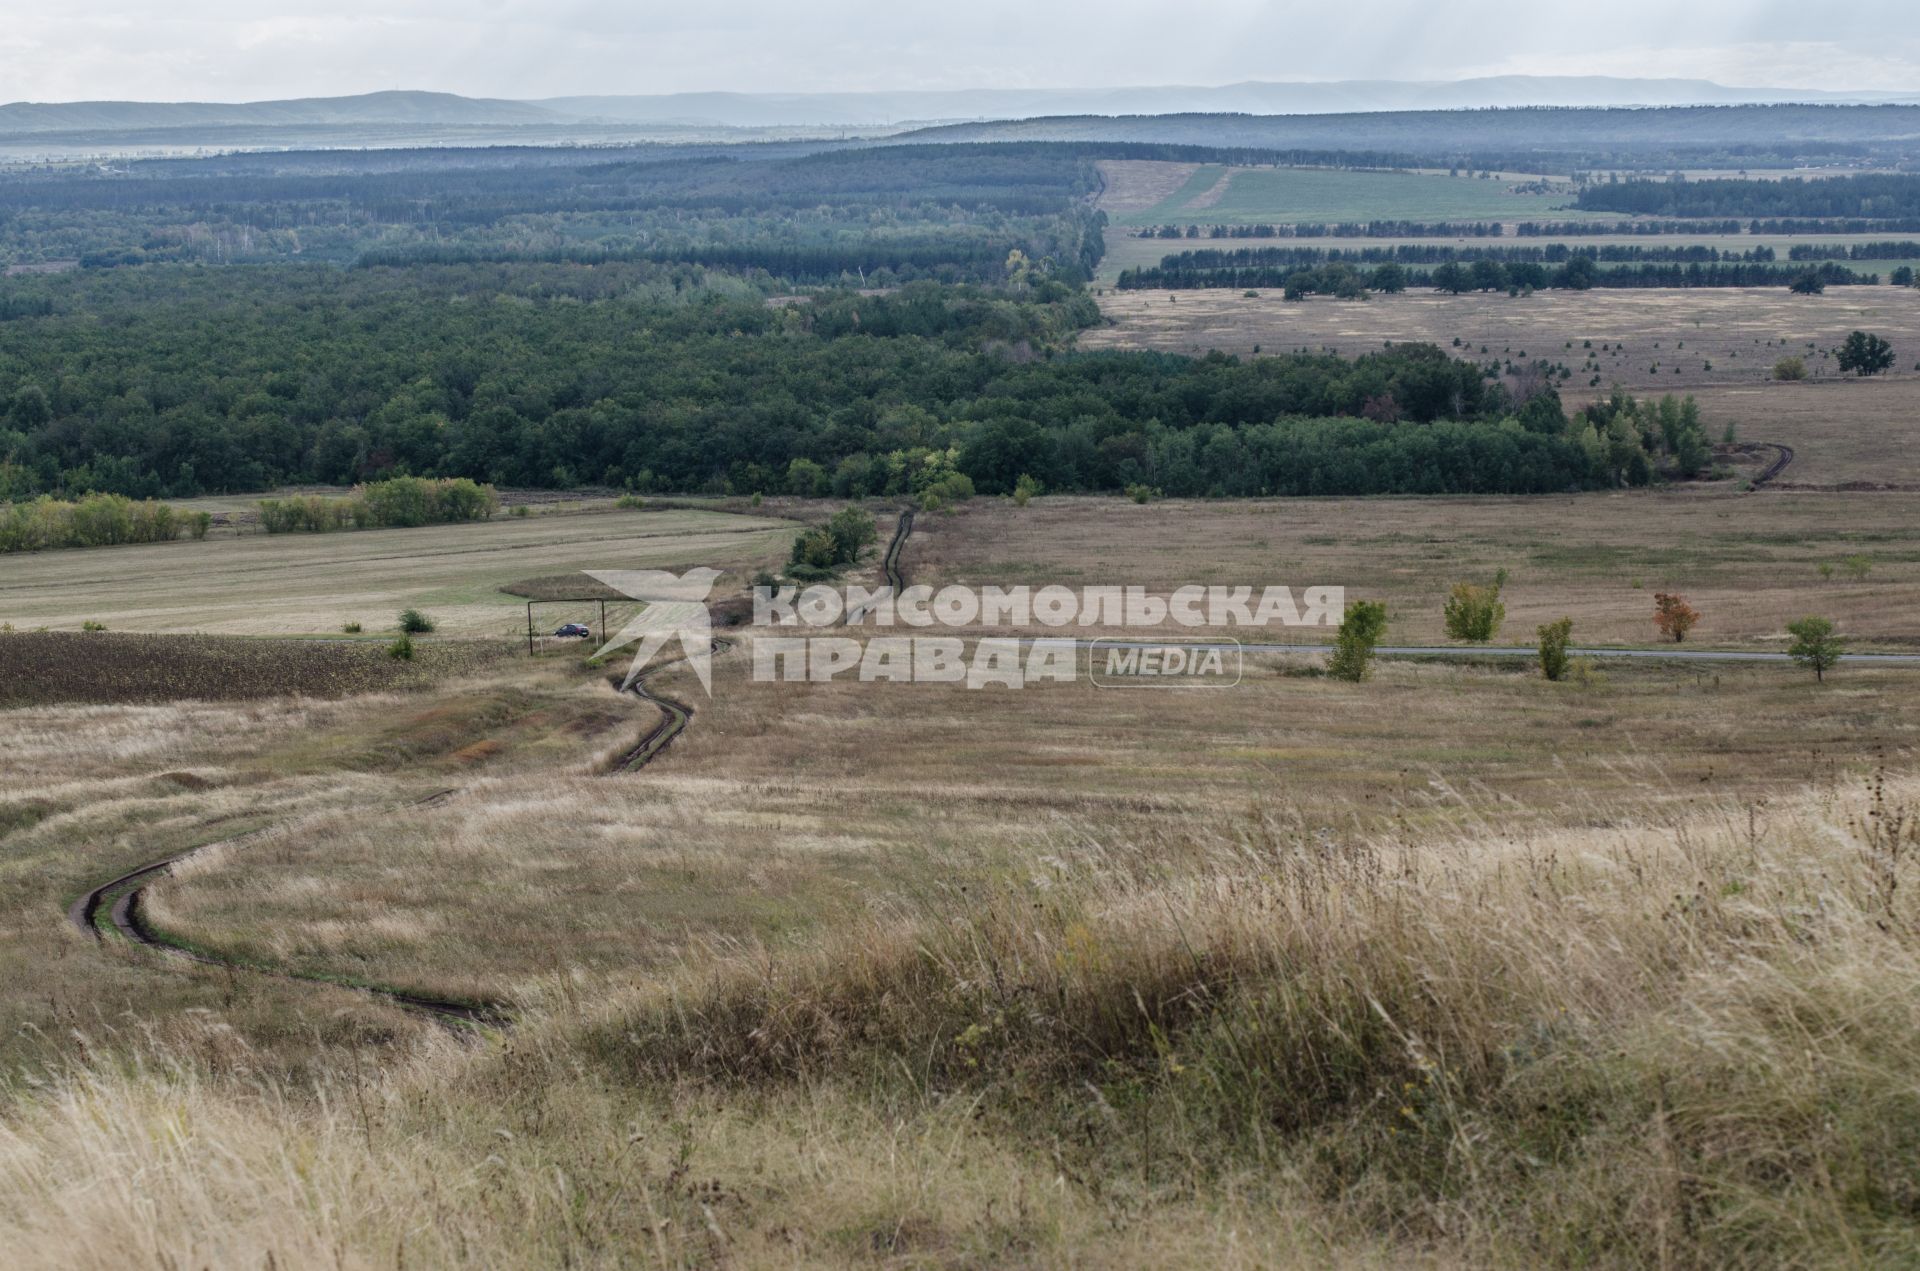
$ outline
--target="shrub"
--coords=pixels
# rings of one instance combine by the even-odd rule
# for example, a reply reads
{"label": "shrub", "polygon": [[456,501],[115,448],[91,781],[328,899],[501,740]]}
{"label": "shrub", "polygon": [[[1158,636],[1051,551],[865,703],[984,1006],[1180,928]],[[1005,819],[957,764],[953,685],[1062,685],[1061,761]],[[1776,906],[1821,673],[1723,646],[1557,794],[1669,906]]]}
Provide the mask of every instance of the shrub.
{"label": "shrub", "polygon": [[427,616],[417,609],[409,608],[402,612],[399,618],[399,629],[406,635],[433,633],[437,625]]}
{"label": "shrub", "polygon": [[1506,616],[1500,597],[1503,578],[1486,587],[1464,582],[1454,584],[1443,608],[1445,628],[1450,638],[1484,644],[1492,639]]}
{"label": "shrub", "polygon": [[186,521],[188,531],[192,539],[196,541],[203,541],[207,536],[212,523],[212,515],[205,511],[197,511],[187,514]]}
{"label": "shrub", "polygon": [[1677,594],[1656,593],[1654,623],[1663,635],[1669,637],[1676,643],[1683,642],[1687,635],[1701,620],[1702,615]]}
{"label": "shrub", "polygon": [[104,632],[108,629],[103,623],[92,620],[85,620],[82,625],[81,631],[91,633]]}
{"label": "shrub", "polygon": [[1160,490],[1142,483],[1134,483],[1126,486],[1124,493],[1134,504],[1145,504],[1162,496]]}
{"label": "shrub", "polygon": [[495,488],[463,478],[436,480],[399,476],[390,480],[362,485],[350,496],[297,496],[261,500],[257,504],[263,529],[268,533],[329,532],[346,528],[401,528],[489,519],[499,506]]}
{"label": "shrub", "polygon": [[1367,679],[1377,643],[1385,631],[1387,623],[1386,605],[1382,602],[1359,601],[1348,608],[1337,634],[1335,648],[1328,662],[1328,674],[1354,683]]}
{"label": "shrub", "polygon": [[942,506],[971,499],[976,495],[976,485],[966,473],[950,472],[924,486],[921,492],[922,508],[930,511],[939,510]]}
{"label": "shrub", "polygon": [[513,507],[510,514],[517,518],[526,518],[530,516],[530,509],[528,505],[524,504],[520,504]]}
{"label": "shrub", "polygon": [[1867,555],[1854,555],[1843,559],[1842,566],[1853,581],[1864,581],[1870,575],[1872,567],[1872,561]]}
{"label": "shrub", "polygon": [[0,503],[0,553],[58,548],[91,547],[169,541],[178,537],[183,530],[191,530],[200,514],[182,515],[167,505],[150,501],[138,502],[121,495],[94,493],[75,501],[63,501],[44,496],[30,502]]}
{"label": "shrub", "polygon": [[1031,498],[1043,493],[1043,486],[1041,482],[1029,474],[1023,473],[1017,478],[1013,493],[1013,500],[1017,507],[1026,507]]}
{"label": "shrub", "polygon": [[1570,616],[1537,628],[1539,662],[1546,680],[1557,682],[1566,678],[1569,668],[1569,658],[1567,650],[1573,624]]}
{"label": "shrub", "polygon": [[621,495],[616,501],[616,508],[624,510],[643,510],[646,506],[645,500],[640,496],[631,493]]}
{"label": "shrub", "polygon": [[345,624],[343,628],[343,633],[352,635],[361,633],[363,629],[362,624],[356,620]]}
{"label": "shrub", "polygon": [[1776,381],[1800,381],[1806,379],[1808,374],[1804,358],[1797,356],[1788,356],[1780,359],[1774,364],[1773,377]]}
{"label": "shrub", "polygon": [[865,548],[877,540],[877,527],[871,514],[849,507],[834,515],[827,524],[806,530],[796,537],[789,557],[788,574],[799,581],[815,581],[835,575],[843,568],[856,562]]}
{"label": "shrub", "polygon": [[403,631],[401,635],[388,646],[387,653],[393,659],[403,661],[411,661],[414,655],[414,643],[411,635]]}

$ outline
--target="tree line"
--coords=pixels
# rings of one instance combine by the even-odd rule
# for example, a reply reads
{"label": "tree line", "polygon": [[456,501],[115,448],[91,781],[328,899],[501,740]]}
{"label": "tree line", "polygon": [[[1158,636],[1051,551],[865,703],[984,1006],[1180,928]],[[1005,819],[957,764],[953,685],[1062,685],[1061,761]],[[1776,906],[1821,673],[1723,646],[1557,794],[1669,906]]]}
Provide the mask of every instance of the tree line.
{"label": "tree line", "polygon": [[1871,222],[1898,218],[1920,218],[1920,174],[1863,174],[1833,177],[1766,180],[1734,178],[1654,181],[1641,179],[1587,185],[1577,193],[1575,204],[1579,209],[1665,217],[1820,218],[1857,218]]}
{"label": "tree line", "polygon": [[1322,294],[1357,300],[1374,291],[1392,294],[1417,286],[1456,295],[1472,292],[1658,288],[1746,288],[1784,286],[1804,291],[1834,286],[1879,285],[1880,275],[1858,273],[1836,263],[1780,264],[1740,261],[1623,264],[1602,270],[1593,256],[1579,252],[1554,269],[1544,263],[1522,260],[1506,262],[1486,256],[1466,263],[1454,259],[1430,269],[1412,269],[1390,260],[1366,270],[1338,260],[1319,265],[1271,265],[1216,268],[1169,266],[1124,269],[1115,283],[1119,289],[1279,289],[1291,300]]}

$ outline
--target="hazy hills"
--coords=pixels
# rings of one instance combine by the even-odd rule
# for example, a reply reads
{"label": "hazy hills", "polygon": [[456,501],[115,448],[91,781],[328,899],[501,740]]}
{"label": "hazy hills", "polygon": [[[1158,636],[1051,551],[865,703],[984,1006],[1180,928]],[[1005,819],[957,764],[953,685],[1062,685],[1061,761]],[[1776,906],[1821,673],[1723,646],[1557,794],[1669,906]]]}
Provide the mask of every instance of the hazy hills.
{"label": "hazy hills", "polygon": [[1702,80],[1508,76],[1449,82],[1359,81],[1305,83],[1251,82],[1213,87],[1162,86],[1078,89],[791,93],[718,92],[560,97],[535,101],[471,98],[446,93],[391,91],[352,96],[238,103],[69,102],[0,104],[0,134],[127,130],[391,125],[512,128],[657,124],[712,127],[875,126],[1071,115],[1147,115],[1183,113],[1322,114],[1524,106],[1678,105],[1800,101],[1894,101],[1894,97],[1760,88],[1730,88]]}
{"label": "hazy hills", "polygon": [[288,126],[391,124],[497,125],[502,126],[567,122],[564,115],[529,103],[414,91],[388,91],[353,96],[242,103],[161,103],[108,101],[53,103],[13,103],[0,106],[0,133]]}
{"label": "hazy hills", "polygon": [[[1538,155],[1574,167],[1634,154],[1679,163],[1708,151],[1737,160],[1743,152],[1813,162],[1905,162],[1920,151],[1920,108],[1803,91],[1727,87],[1700,80],[1514,76],[1441,83],[1365,81],[1080,89],[811,93],[694,93],[582,96],[523,101],[412,91],[243,103],[68,102],[0,104],[0,157],[27,160],[237,151],[853,140],[900,136],[929,141],[1025,139],[1161,142],[1236,147],[1461,155],[1497,163]],[[1657,110],[1609,110],[1617,106],[1661,107]]]}

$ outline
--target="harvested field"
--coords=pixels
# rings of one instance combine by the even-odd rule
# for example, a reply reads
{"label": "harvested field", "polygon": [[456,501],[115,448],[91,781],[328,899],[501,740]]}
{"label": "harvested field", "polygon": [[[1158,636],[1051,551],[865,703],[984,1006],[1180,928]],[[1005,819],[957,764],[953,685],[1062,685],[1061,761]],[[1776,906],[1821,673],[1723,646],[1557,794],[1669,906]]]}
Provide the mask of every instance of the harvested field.
{"label": "harvested field", "polygon": [[584,569],[679,568],[703,565],[730,570],[724,590],[785,555],[794,527],[784,520],[677,509],[502,517],[483,523],[418,528],[268,536],[252,534],[201,543],[183,542],[76,552],[51,552],[9,560],[0,576],[0,619],[19,628],[78,628],[86,621],[102,621],[112,630],[267,635],[333,634],[358,621],[368,633],[390,631],[403,607],[421,607],[450,635],[525,638],[525,601],[500,589],[517,581]]}
{"label": "harvested field", "polygon": [[179,701],[239,701],[289,695],[335,699],[352,695],[421,687],[451,675],[472,672],[506,655],[505,643],[417,641],[410,660],[392,658],[384,641],[273,641],[199,635],[162,635],[107,632],[17,632],[0,635],[0,709],[61,704],[157,703]]}

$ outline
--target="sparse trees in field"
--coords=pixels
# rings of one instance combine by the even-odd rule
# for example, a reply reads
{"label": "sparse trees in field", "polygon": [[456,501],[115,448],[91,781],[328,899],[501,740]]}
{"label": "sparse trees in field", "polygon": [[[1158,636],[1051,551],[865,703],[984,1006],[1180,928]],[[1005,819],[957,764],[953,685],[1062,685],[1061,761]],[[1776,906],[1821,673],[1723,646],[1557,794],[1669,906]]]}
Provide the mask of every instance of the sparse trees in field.
{"label": "sparse trees in field", "polygon": [[1849,334],[1837,354],[1837,365],[1842,372],[1850,371],[1862,377],[1876,375],[1892,367],[1895,357],[1892,347],[1887,341],[1878,335],[1857,330]]}
{"label": "sparse trees in field", "polygon": [[1504,569],[1490,585],[1479,585],[1466,582],[1455,583],[1443,608],[1443,617],[1446,631],[1450,638],[1483,644],[1493,639],[1505,617],[1505,608],[1499,597],[1506,578]]}
{"label": "sparse trees in field", "polygon": [[1653,620],[1660,633],[1678,643],[1684,642],[1687,635],[1701,620],[1702,615],[1678,594],[1660,592],[1655,594],[1655,614]]}
{"label": "sparse trees in field", "polygon": [[1570,663],[1568,648],[1573,623],[1569,616],[1537,628],[1538,658],[1543,674],[1547,680],[1557,682],[1566,678]]}
{"label": "sparse trees in field", "polygon": [[1809,616],[1786,625],[1793,640],[1788,649],[1789,655],[1800,665],[1814,670],[1818,681],[1823,681],[1825,671],[1835,666],[1845,651],[1845,642],[1834,634],[1834,625],[1828,618]]}
{"label": "sparse trees in field", "polygon": [[1385,602],[1359,601],[1349,607],[1338,630],[1334,650],[1328,662],[1328,674],[1356,683],[1367,678],[1378,642],[1386,630],[1387,612]]}

